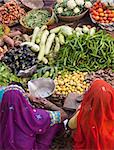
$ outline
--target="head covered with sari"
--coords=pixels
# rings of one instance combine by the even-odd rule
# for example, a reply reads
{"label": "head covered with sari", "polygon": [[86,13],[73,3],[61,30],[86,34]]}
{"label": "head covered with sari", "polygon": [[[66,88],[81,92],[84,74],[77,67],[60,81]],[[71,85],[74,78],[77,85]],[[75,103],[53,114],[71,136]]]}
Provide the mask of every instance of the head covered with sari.
{"label": "head covered with sari", "polygon": [[97,80],[95,81],[94,81],[87,93],[84,96],[80,111],[80,112],[77,119],[77,129],[74,135],[74,149],[79,150],[85,149],[88,150],[88,149],[95,150],[114,150],[114,90],[111,85],[102,80]]}
{"label": "head covered with sari", "polygon": [[60,130],[58,129],[61,128],[61,123],[60,125],[55,123],[52,127],[51,122],[53,118],[51,119],[49,111],[44,110],[42,109],[34,108],[29,102],[29,100],[27,96],[25,96],[25,92],[21,85],[20,86],[13,84],[15,85],[9,85],[5,90],[5,92],[2,99],[2,103],[0,103],[0,150],[32,150],[30,149],[37,150],[37,149],[44,150],[48,150],[56,133]]}

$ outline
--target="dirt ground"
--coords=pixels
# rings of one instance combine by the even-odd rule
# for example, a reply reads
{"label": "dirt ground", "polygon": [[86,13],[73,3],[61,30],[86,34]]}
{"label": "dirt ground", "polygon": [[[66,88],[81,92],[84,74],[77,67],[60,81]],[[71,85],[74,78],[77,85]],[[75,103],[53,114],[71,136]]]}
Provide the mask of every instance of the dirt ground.
{"label": "dirt ground", "polygon": [[[62,132],[61,135],[60,135],[54,139],[52,146],[50,150],[72,150],[73,140],[71,137],[71,133],[69,136],[69,134],[65,135],[67,134],[64,135]],[[62,134],[63,134],[63,135],[62,136]]]}

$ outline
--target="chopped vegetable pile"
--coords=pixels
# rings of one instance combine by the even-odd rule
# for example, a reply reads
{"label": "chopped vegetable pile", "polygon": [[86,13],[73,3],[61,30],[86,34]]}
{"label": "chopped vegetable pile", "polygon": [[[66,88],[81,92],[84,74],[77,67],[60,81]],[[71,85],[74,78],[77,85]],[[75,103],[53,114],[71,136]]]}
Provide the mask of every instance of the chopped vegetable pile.
{"label": "chopped vegetable pile", "polygon": [[38,27],[42,27],[42,25],[46,24],[51,16],[51,14],[46,10],[33,10],[31,11],[24,17],[23,21],[26,26],[32,28]]}

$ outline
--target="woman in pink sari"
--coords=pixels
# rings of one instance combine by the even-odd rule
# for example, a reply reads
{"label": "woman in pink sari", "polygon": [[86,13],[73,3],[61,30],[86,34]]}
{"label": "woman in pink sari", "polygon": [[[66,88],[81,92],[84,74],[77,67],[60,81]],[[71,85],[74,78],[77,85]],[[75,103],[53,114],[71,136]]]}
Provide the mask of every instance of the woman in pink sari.
{"label": "woman in pink sari", "polygon": [[[62,128],[63,127],[61,123],[63,120],[67,118],[67,116],[65,112],[60,108],[50,102],[46,100],[39,99],[39,102],[43,104],[45,108],[46,107],[51,107],[52,110],[57,110],[55,111],[50,111],[36,108],[32,107],[27,96],[26,95],[24,90],[21,86],[15,85],[9,85],[5,90],[5,92],[3,96],[2,102],[0,105],[0,150],[48,150],[51,145],[52,141],[55,136]],[[35,101],[35,98],[32,98],[32,101]]]}

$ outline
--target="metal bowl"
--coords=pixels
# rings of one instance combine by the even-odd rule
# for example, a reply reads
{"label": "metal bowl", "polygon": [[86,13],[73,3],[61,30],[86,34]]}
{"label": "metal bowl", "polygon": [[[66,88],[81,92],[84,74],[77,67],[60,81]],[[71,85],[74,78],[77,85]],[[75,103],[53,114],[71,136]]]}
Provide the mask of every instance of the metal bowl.
{"label": "metal bowl", "polygon": [[33,9],[38,9],[43,7],[44,5],[44,4],[43,0],[28,0],[30,1],[26,0],[20,0],[22,4],[28,8]]}
{"label": "metal bowl", "polygon": [[44,98],[48,97],[53,94],[53,93],[55,89],[55,84],[53,80],[49,78],[37,78],[39,79],[31,80],[28,82],[28,88],[31,94],[32,95],[36,97],[39,97]]}

